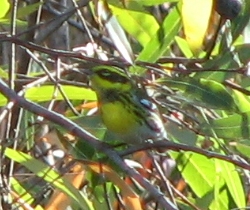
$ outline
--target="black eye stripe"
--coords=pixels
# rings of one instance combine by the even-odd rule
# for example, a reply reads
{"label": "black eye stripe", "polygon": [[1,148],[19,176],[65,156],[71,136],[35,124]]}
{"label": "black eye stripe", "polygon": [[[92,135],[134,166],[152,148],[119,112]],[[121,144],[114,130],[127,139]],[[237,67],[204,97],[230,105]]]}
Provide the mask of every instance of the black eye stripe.
{"label": "black eye stripe", "polygon": [[127,83],[129,81],[127,77],[125,75],[121,75],[117,73],[108,71],[109,70],[100,70],[102,71],[98,71],[97,74],[103,79],[107,80],[111,82],[118,83],[116,82],[123,83]]}

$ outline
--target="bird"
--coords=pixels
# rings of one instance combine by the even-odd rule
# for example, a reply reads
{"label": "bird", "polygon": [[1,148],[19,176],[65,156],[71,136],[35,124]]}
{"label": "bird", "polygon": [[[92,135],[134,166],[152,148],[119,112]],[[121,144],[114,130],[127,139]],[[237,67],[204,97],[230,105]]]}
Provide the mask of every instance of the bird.
{"label": "bird", "polygon": [[98,109],[103,123],[106,127],[108,131],[112,133],[116,137],[123,142],[127,144],[138,144],[146,142],[151,142],[157,140],[162,140],[167,138],[167,133],[165,129],[164,124],[156,104],[151,97],[149,97],[145,89],[145,88],[140,87],[132,77],[125,73],[123,69],[117,67],[100,65],[92,68],[89,72],[90,87],[96,92],[98,104]]}

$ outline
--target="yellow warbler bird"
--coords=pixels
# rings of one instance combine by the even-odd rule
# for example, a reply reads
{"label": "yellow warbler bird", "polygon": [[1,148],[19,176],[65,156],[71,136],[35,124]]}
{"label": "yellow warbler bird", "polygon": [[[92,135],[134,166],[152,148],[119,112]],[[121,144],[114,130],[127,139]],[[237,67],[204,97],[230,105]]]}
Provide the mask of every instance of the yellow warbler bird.
{"label": "yellow warbler bird", "polygon": [[148,140],[161,140],[167,137],[164,125],[156,105],[148,95],[145,90],[141,88],[128,76],[120,68],[105,66],[99,66],[92,69],[90,73],[90,79],[92,88],[96,92],[98,100],[100,114],[103,122],[109,131],[117,136],[121,140],[129,144],[137,144],[142,143]]}

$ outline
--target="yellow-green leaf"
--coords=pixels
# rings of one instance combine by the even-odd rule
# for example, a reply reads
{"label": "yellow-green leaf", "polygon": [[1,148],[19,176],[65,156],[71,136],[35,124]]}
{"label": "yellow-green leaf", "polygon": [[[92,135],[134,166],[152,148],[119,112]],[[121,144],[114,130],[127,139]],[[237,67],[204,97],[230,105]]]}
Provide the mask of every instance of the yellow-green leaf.
{"label": "yellow-green leaf", "polygon": [[185,36],[188,43],[192,51],[196,54],[201,50],[203,43],[207,30],[212,9],[213,0],[182,0],[182,7],[181,12],[184,29]]}
{"label": "yellow-green leaf", "polygon": [[10,7],[10,2],[9,4],[8,0],[1,0],[0,5],[0,18],[3,18],[6,14],[8,11]]}
{"label": "yellow-green leaf", "polygon": [[[45,85],[47,86],[35,87],[28,90],[27,91],[25,95],[25,98],[29,98],[27,99],[38,102],[47,101],[51,100],[53,98],[52,97],[57,100],[63,100],[63,98],[62,94],[58,93],[54,98],[53,94],[54,96],[55,87],[52,85]],[[92,90],[81,87],[77,87],[68,85],[66,85],[62,87],[66,97],[71,100],[96,100],[96,96],[94,92]]]}

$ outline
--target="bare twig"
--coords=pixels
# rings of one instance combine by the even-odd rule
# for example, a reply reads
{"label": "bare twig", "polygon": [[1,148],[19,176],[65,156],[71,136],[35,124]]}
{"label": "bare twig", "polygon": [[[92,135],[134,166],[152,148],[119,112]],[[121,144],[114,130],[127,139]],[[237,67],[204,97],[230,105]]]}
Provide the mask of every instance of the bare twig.
{"label": "bare twig", "polygon": [[209,151],[200,148],[194,147],[188,145],[167,141],[156,141],[158,142],[151,143],[147,143],[130,147],[126,150],[119,152],[120,157],[121,156],[126,156],[133,153],[140,151],[151,149],[161,149],[165,148],[167,150],[165,151],[170,150],[179,152],[184,151],[193,152],[207,157],[208,158],[215,158],[229,162],[235,165],[245,169],[250,170],[250,164],[238,160],[236,156],[223,155]]}

